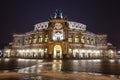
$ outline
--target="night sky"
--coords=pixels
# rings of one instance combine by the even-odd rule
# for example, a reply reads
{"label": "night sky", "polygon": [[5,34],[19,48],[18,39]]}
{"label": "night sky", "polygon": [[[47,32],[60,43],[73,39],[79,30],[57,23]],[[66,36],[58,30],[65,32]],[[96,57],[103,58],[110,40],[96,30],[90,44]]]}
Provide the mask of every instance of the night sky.
{"label": "night sky", "polygon": [[33,30],[34,28],[33,24],[34,25],[41,22],[48,21],[49,17],[49,16],[53,16],[56,9],[60,9],[63,11],[63,15],[67,17],[69,21],[75,21],[87,25],[87,30],[94,33],[100,33],[107,34],[108,36],[108,41],[118,48],[120,48],[120,4],[119,0],[1,0],[0,5],[0,46],[7,43],[12,42],[12,34],[15,33],[25,33]]}

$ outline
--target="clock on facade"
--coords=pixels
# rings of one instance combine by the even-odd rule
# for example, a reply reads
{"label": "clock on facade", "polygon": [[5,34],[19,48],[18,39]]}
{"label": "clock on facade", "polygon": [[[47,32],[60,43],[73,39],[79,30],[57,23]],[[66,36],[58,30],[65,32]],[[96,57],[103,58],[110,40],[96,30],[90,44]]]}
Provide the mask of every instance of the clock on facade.
{"label": "clock on facade", "polygon": [[59,30],[63,28],[61,27],[63,27],[61,23],[55,23],[55,29]]}

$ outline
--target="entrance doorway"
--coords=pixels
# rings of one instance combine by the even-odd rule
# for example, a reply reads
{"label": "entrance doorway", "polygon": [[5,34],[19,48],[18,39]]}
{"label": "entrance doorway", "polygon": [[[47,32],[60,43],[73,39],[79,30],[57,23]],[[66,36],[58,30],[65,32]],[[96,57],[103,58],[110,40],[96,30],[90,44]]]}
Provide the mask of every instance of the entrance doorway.
{"label": "entrance doorway", "polygon": [[54,48],[53,58],[59,58],[57,59],[62,58],[62,49],[60,45],[55,45]]}

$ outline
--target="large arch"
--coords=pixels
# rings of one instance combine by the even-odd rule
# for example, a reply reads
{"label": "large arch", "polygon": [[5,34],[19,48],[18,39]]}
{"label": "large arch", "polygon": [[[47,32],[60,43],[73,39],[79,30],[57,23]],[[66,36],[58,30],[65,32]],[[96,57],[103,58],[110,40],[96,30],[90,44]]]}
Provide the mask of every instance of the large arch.
{"label": "large arch", "polygon": [[59,58],[57,59],[62,58],[62,49],[61,45],[55,45],[54,48],[53,54],[53,58]]}

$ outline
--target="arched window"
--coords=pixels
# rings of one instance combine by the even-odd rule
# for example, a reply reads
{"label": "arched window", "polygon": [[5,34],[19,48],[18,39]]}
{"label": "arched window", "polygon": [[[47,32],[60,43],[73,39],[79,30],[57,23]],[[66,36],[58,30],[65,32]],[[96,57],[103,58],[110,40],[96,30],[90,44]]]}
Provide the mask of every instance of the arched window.
{"label": "arched window", "polygon": [[26,37],[25,42],[25,44],[28,44],[28,39]]}
{"label": "arched window", "polygon": [[85,37],[83,35],[81,38],[81,43],[85,43]]}
{"label": "arched window", "polygon": [[36,43],[37,41],[37,36],[34,36],[33,39],[33,43]]}
{"label": "arched window", "polygon": [[91,38],[87,37],[87,44],[90,44],[90,39]]}
{"label": "arched window", "polygon": [[32,42],[32,37],[30,35],[29,40],[29,44],[33,43]]}
{"label": "arched window", "polygon": [[39,37],[39,42],[43,42],[43,36],[41,34]]}
{"label": "arched window", "polygon": [[94,39],[91,39],[91,44],[94,44]]}
{"label": "arched window", "polygon": [[48,40],[48,35],[45,35],[45,42],[49,41]]}

